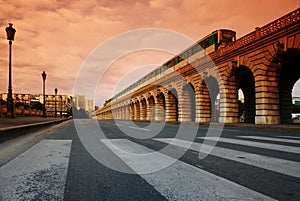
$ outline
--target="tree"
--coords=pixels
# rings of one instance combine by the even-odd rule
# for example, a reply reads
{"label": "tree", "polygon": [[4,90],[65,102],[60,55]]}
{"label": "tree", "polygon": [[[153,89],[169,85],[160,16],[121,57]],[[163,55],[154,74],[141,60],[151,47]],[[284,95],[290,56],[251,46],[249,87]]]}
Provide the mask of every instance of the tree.
{"label": "tree", "polygon": [[39,102],[31,102],[30,108],[32,109],[43,110],[43,104]]}

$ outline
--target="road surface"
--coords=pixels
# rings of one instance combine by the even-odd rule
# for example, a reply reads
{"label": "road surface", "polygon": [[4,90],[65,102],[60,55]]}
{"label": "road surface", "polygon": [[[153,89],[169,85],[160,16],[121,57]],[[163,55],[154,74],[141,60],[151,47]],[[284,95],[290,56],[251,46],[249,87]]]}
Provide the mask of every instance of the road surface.
{"label": "road surface", "polygon": [[245,129],[227,128],[221,130],[221,136],[213,132],[207,133],[208,127],[191,124],[167,124],[138,122],[134,123],[125,121],[70,120],[42,131],[29,134],[0,144],[0,200],[7,200],[300,200],[300,133],[283,131],[269,131]]}

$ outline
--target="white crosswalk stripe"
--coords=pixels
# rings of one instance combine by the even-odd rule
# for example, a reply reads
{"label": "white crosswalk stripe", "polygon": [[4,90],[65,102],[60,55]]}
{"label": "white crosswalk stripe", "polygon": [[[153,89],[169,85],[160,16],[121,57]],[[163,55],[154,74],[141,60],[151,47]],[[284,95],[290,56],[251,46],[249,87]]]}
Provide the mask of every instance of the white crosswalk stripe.
{"label": "white crosswalk stripe", "polygon": [[[162,170],[147,174],[142,174],[140,175],[160,193],[170,200],[274,200],[274,199],[228,180],[203,170],[197,168],[191,165],[178,160],[170,166]],[[141,145],[125,139],[114,139],[112,140],[100,140],[108,147],[130,167],[137,172],[144,171],[152,168],[151,166],[168,161],[172,161],[174,159],[165,155],[147,148]],[[133,156],[137,153],[141,153],[141,156],[149,154],[150,157],[141,157],[137,158]]]}
{"label": "white crosswalk stripe", "polygon": [[296,139],[300,140],[300,136],[278,136],[276,137],[285,138],[289,138]]}
{"label": "white crosswalk stripe", "polygon": [[[159,193],[169,200],[274,200],[268,192],[261,191],[246,185],[241,185],[235,178],[224,176],[219,176],[217,172],[213,174],[206,169],[202,169],[172,157],[127,139],[101,139],[100,141],[106,146],[127,165],[132,169]],[[24,153],[9,162],[0,168],[0,200],[63,200],[71,148],[72,140],[42,140]],[[278,173],[285,176],[295,177],[292,179],[300,179],[300,162],[291,161],[286,159],[279,158],[275,155],[272,157],[229,148],[225,148],[217,146],[213,148],[212,152],[207,153],[213,146],[197,142],[190,143],[184,140],[172,138],[152,138],[152,140],[161,142],[180,148],[187,148],[193,151],[199,152],[201,150],[205,153],[230,161],[238,162],[250,168],[257,167],[276,175]],[[299,140],[279,139],[273,137],[251,136],[236,136],[241,139],[205,137],[199,139],[217,140],[234,145],[250,146],[252,147],[280,151],[284,154],[297,153],[299,147],[274,144],[270,142],[295,142]],[[154,171],[156,166],[165,166],[165,168]],[[265,140],[266,143],[254,141],[256,140]],[[146,174],[141,174],[141,172],[150,172]]]}
{"label": "white crosswalk stripe", "polygon": [[[244,152],[226,148],[216,147],[213,148],[212,152],[207,152],[213,146],[194,142],[189,149],[196,151],[200,151],[200,148],[204,153],[223,158],[258,167],[274,171],[280,173],[295,177],[300,178],[300,163],[292,161],[271,157]],[[191,143],[180,139],[168,138],[155,138],[155,140],[185,148],[189,146]]]}
{"label": "white crosswalk stripe", "polygon": [[251,141],[244,139],[243,140],[237,139],[222,138],[214,137],[196,137],[199,139],[207,139],[207,140],[223,142],[228,143],[239,145],[249,146],[251,147],[267,149],[285,152],[300,154],[300,147],[289,146],[285,145],[281,145],[269,143],[259,142]]}
{"label": "white crosswalk stripe", "polygon": [[291,143],[300,144],[300,139],[298,140],[286,139],[280,138],[270,137],[254,136],[237,136],[240,138],[254,139],[259,140],[263,140],[277,142],[282,142]]}
{"label": "white crosswalk stripe", "polygon": [[63,200],[64,194],[64,189],[66,181],[71,145],[72,140],[42,140],[31,148],[0,168],[0,199],[7,200]]}

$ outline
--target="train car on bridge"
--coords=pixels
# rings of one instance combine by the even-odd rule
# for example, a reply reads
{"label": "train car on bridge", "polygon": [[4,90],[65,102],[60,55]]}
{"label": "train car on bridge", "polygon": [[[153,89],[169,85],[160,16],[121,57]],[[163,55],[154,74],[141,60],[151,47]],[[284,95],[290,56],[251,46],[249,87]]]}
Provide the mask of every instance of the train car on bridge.
{"label": "train car on bridge", "polygon": [[148,74],[119,93],[114,96],[110,99],[105,102],[108,103],[117,98],[123,95],[131,90],[136,88],[145,82],[160,74],[170,68],[177,66],[176,68],[179,68],[185,65],[194,61],[195,59],[200,58],[217,50],[236,40],[236,32],[232,30],[224,29],[219,29],[212,32],[212,33],[201,39],[193,45],[174,57],[169,60]]}
{"label": "train car on bridge", "polygon": [[224,29],[219,29],[214,31],[210,34],[200,40],[195,44],[182,52],[181,54],[174,57],[164,64],[163,65],[163,66],[167,66],[168,68],[172,67],[180,62],[189,58],[192,59],[195,57],[200,58],[217,50],[236,40],[236,32],[232,30]]}

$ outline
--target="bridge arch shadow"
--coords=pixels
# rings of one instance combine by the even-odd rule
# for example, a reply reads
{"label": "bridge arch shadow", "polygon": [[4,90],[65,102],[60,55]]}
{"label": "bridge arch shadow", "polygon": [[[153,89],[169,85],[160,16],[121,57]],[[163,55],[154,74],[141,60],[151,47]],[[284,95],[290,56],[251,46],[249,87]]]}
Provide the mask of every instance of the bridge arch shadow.
{"label": "bridge arch shadow", "polygon": [[293,88],[297,81],[299,80],[300,76],[300,49],[296,49],[292,48],[282,53],[282,64],[280,73],[279,78],[279,91],[280,113],[280,117],[281,123],[285,124],[289,124],[293,122],[292,119],[291,113],[293,112],[292,93]]}
{"label": "bridge arch shadow", "polygon": [[237,82],[238,90],[241,89],[243,93],[244,97],[244,99],[240,104],[239,110],[239,114],[243,114],[240,117],[244,123],[255,123],[255,80],[252,72],[248,67],[244,66],[241,66],[236,69],[236,80]]}

